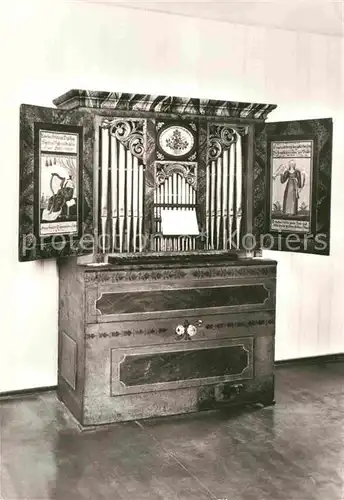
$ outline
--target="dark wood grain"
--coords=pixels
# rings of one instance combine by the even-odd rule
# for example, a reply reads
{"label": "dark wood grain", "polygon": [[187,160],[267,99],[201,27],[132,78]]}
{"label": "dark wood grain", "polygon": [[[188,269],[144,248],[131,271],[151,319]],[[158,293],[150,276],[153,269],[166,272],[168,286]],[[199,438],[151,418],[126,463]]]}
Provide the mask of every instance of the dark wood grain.
{"label": "dark wood grain", "polygon": [[235,306],[244,305],[263,304],[269,298],[269,292],[264,286],[260,284],[254,285],[229,286],[202,288],[192,288],[172,290],[146,291],[141,292],[131,291],[127,293],[108,293],[104,292],[96,302],[96,308],[101,315],[118,314],[189,309],[205,309],[211,307]]}
{"label": "dark wood grain", "polygon": [[191,351],[162,352],[158,354],[147,354],[127,355],[120,366],[120,381],[127,386],[144,385],[174,381],[217,377],[222,376],[240,374],[248,367],[249,359],[249,354],[242,344],[236,346],[189,350]]}
{"label": "dark wood grain", "polygon": [[253,191],[252,195],[253,203],[253,212],[252,231],[257,243],[257,247],[260,248],[260,239],[265,232],[266,224],[266,202],[268,190],[267,189],[267,140],[266,123],[255,124],[254,131],[254,148],[253,171]]}
{"label": "dark wood grain", "polygon": [[155,145],[156,139],[155,120],[150,119],[146,120],[145,157],[144,186],[144,197],[145,201],[144,206],[144,213],[143,232],[145,236],[144,247],[144,251],[151,250],[151,239],[153,224],[153,207],[155,183],[155,169],[154,165],[156,157],[156,149]]}
{"label": "dark wood grain", "polygon": [[198,148],[199,152],[198,173],[198,179],[197,200],[199,219],[201,223],[200,229],[205,237],[196,240],[199,249],[205,249],[207,240],[206,236],[208,229],[206,226],[206,198],[207,180],[206,176],[207,162],[207,144],[208,140],[207,131],[207,120],[204,118],[199,120],[199,125]]}

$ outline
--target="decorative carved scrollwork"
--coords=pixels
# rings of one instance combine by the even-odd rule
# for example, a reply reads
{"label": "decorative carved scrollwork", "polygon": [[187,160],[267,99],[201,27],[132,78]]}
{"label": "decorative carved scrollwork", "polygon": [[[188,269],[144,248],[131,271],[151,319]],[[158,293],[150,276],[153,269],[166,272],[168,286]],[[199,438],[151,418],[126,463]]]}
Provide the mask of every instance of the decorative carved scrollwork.
{"label": "decorative carved scrollwork", "polygon": [[107,128],[110,130],[110,134],[122,143],[131,153],[133,155],[142,160],[145,150],[144,131],[145,125],[145,121],[143,120],[117,118],[112,120],[105,119],[102,124],[102,128]]}
{"label": "decorative carved scrollwork", "polygon": [[228,150],[232,144],[237,142],[238,134],[242,135],[247,133],[247,127],[238,127],[234,128],[227,125],[212,124],[209,126],[208,145],[208,157],[210,161],[214,161],[222,155],[223,151]]}
{"label": "decorative carved scrollwork", "polygon": [[156,172],[156,182],[157,186],[163,184],[167,178],[174,174],[178,174],[182,176],[188,184],[192,186],[195,190],[197,187],[197,163],[189,162],[159,162],[155,162]]}

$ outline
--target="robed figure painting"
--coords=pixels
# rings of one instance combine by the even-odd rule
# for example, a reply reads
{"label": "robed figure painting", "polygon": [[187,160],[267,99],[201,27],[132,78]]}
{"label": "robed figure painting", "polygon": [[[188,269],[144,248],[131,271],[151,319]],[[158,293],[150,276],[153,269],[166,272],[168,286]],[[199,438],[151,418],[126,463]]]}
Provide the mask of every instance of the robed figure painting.
{"label": "robed figure painting", "polygon": [[313,149],[313,142],[310,140],[306,141],[273,141],[271,147],[271,156],[272,174],[270,194],[270,230],[284,232],[298,232],[305,233],[310,231],[311,215],[311,197],[312,175]]}
{"label": "robed figure painting", "polygon": [[[282,164],[281,167],[282,171],[279,175],[281,184],[285,184],[285,188],[283,196],[283,209],[282,207],[283,214],[297,216],[298,212],[298,202],[300,194],[300,191],[304,188],[306,179],[306,173],[302,171],[297,168],[295,159],[288,162],[288,167]],[[278,174],[274,174],[273,178],[275,181]]]}

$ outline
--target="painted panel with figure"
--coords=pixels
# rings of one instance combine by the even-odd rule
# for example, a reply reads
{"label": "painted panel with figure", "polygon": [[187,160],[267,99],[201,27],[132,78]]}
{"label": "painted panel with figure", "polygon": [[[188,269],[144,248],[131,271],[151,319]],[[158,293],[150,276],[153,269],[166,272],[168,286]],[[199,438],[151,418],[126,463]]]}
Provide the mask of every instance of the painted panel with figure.
{"label": "painted panel with figure", "polygon": [[270,231],[305,233],[311,232],[311,226],[312,180],[314,140],[305,140],[303,141],[272,141],[270,147],[271,155],[272,179],[270,193],[271,204],[270,202]]}
{"label": "painted panel with figure", "polygon": [[20,111],[20,175],[19,198],[19,261],[25,261],[85,254],[92,251],[94,227],[93,214],[93,173],[94,151],[94,117],[88,110],[68,112],[56,109],[22,104]]}
{"label": "painted panel with figure", "polygon": [[[255,227],[261,247],[266,249],[326,255],[330,255],[330,223],[333,122],[331,118],[267,123],[257,131],[255,144],[256,156],[255,165],[266,179],[265,183],[258,184],[255,177],[255,184],[260,188],[254,191]],[[261,213],[264,197],[266,201],[265,212]]]}
{"label": "painted panel with figure", "polygon": [[78,234],[78,225],[79,221],[78,212],[78,186],[80,178],[79,172],[80,164],[80,143],[79,138],[80,130],[77,126],[74,131],[57,131],[55,125],[55,130],[46,130],[50,127],[43,126],[36,129],[37,138],[39,145],[39,163],[37,172],[39,177],[39,216],[38,231],[40,236],[51,236],[59,234]]}

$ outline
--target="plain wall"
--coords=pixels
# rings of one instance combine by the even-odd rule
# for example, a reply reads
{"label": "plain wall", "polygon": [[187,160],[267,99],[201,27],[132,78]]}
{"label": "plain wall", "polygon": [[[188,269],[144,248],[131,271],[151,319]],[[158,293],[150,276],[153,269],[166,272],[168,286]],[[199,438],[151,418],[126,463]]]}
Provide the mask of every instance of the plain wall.
{"label": "plain wall", "polygon": [[265,252],[279,261],[278,278],[276,359],[281,359],[344,352],[343,324],[344,312],[341,298],[344,291],[344,274],[341,262],[344,243],[342,225],[343,210],[341,181],[343,158],[341,147],[344,137],[342,95],[342,42],[340,38],[260,27],[244,26],[157,13],[150,13],[105,5],[58,1],[15,0],[7,4],[0,21],[1,65],[1,131],[0,138],[2,157],[0,164],[3,187],[1,201],[2,218],[0,299],[1,309],[0,392],[57,384],[58,279],[55,262],[17,263],[19,159],[19,104],[24,103],[52,106],[52,99],[71,88],[176,95],[274,103],[278,104],[278,109],[270,116],[270,120],[334,117],[332,220],[332,256],[326,257]]}

